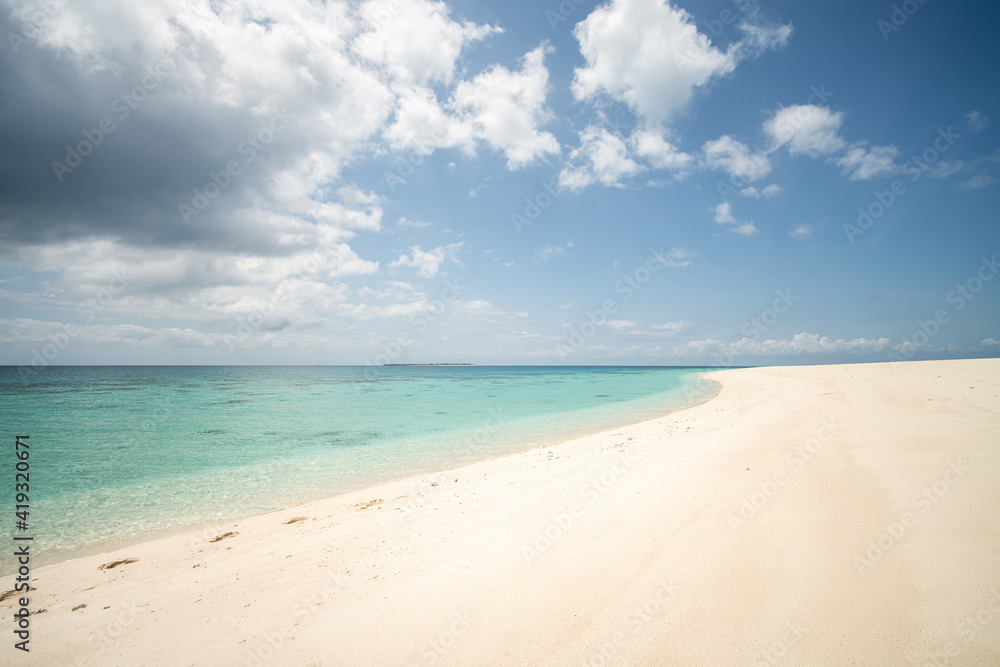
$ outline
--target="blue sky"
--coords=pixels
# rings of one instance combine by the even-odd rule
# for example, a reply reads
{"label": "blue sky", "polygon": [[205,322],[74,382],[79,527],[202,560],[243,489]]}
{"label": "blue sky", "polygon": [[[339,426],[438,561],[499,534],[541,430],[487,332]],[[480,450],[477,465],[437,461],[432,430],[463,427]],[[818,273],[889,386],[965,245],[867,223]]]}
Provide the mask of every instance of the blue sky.
{"label": "blue sky", "polygon": [[758,365],[994,356],[1000,353],[1000,281],[997,268],[1000,90],[995,35],[1000,6],[974,2],[836,3],[627,0],[588,2],[232,2],[69,3],[3,2],[0,48],[4,154],[0,161],[0,363],[37,369],[53,363],[344,364],[468,361],[481,364]]}

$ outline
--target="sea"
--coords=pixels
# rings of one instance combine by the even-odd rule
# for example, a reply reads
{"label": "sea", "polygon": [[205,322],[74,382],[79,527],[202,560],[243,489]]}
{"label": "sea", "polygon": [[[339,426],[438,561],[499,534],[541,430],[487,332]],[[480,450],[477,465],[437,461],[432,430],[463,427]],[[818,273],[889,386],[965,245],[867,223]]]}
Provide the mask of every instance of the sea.
{"label": "sea", "polygon": [[[36,566],[242,518],[416,474],[442,470],[656,417],[706,400],[718,390],[702,373],[719,368],[665,367],[437,366],[112,366],[48,367],[39,371],[0,366],[0,466],[0,510],[9,515],[7,533],[32,536],[32,565]],[[27,436],[27,516],[15,517],[17,471],[16,436]],[[16,564],[4,548],[0,574],[13,572]]]}

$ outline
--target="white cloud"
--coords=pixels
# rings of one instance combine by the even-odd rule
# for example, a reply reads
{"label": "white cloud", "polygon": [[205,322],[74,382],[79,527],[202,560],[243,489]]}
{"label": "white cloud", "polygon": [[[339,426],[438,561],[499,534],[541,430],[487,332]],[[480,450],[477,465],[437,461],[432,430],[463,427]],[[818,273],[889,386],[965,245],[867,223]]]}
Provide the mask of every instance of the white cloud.
{"label": "white cloud", "polygon": [[560,153],[560,147],[553,134],[539,130],[539,126],[548,120],[552,114],[544,107],[548,89],[548,71],[544,63],[545,54],[553,50],[547,45],[542,45],[524,55],[521,71],[512,72],[501,66],[496,65],[475,77],[472,81],[462,81],[455,89],[451,105],[473,129],[475,136],[485,141],[492,147],[503,152],[507,158],[507,167],[512,170],[523,167],[547,155]]}
{"label": "white cloud", "polygon": [[398,226],[404,228],[423,228],[427,227],[431,224],[427,222],[420,222],[414,221],[409,219],[404,216],[401,216],[397,223]]}
{"label": "white cloud", "polygon": [[801,332],[790,339],[776,340],[755,340],[745,337],[729,344],[716,339],[690,341],[674,348],[671,353],[682,356],[705,356],[713,354],[733,358],[760,356],[779,356],[816,355],[840,353],[860,353],[887,352],[891,347],[891,341],[884,337],[876,339],[858,338],[851,340],[830,338],[811,333]]}
{"label": "white cloud", "polygon": [[789,236],[798,240],[804,240],[811,236],[814,230],[811,226],[804,224],[799,225],[789,232]]}
{"label": "white cloud", "polygon": [[403,254],[395,261],[388,264],[389,268],[408,267],[416,268],[419,275],[426,278],[431,278],[439,273],[442,265],[447,261],[458,263],[457,252],[463,245],[462,241],[425,251],[419,245],[410,247],[411,252],[409,256]]}
{"label": "white cloud", "polygon": [[722,224],[735,224],[739,222],[732,214],[732,207],[730,202],[722,202],[715,207],[715,222]]}
{"label": "white cloud", "polygon": [[985,347],[995,347],[1000,349],[1000,341],[993,338],[988,338],[980,341],[980,346]]}
{"label": "white cloud", "polygon": [[967,126],[974,132],[980,132],[991,126],[991,118],[978,111],[974,110],[965,115]]}
{"label": "white cloud", "polygon": [[424,0],[369,0],[360,6],[359,11],[366,29],[354,40],[354,49],[366,59],[384,68],[391,78],[402,84],[422,86],[431,83],[449,83],[453,76],[457,60],[463,48],[470,42],[481,40],[493,33],[502,32],[501,28],[469,23],[459,24],[450,19],[448,6],[443,3]]}
{"label": "white cloud", "polygon": [[994,179],[991,175],[983,173],[966,180],[959,184],[960,189],[967,191],[971,191],[988,187],[994,183]]}
{"label": "white cloud", "polygon": [[803,154],[813,157],[839,152],[847,145],[838,134],[844,117],[842,112],[834,113],[827,108],[813,105],[792,105],[778,110],[764,125],[764,130],[774,140],[775,148],[786,145],[791,154]]}
{"label": "white cloud", "polygon": [[706,142],[702,149],[705,164],[709,167],[726,171],[735,180],[751,182],[766,176],[771,171],[771,166],[766,154],[752,154],[747,146],[728,135],[724,135],[718,139]]}
{"label": "white cloud", "polygon": [[661,132],[654,132],[638,130],[629,138],[633,153],[637,156],[645,159],[654,169],[666,169],[677,172],[679,177],[683,176],[686,169],[690,167],[693,161],[692,156],[679,150],[676,146],[666,140]]}
{"label": "white cloud", "polygon": [[744,221],[737,226],[730,228],[729,231],[736,234],[746,236],[752,236],[758,234],[759,232],[758,228],[754,225],[753,221]]}
{"label": "white cloud", "polygon": [[707,36],[699,32],[692,16],[685,10],[662,0],[614,0],[596,9],[573,29],[587,64],[575,70],[572,91],[578,100],[594,100],[602,94],[628,105],[650,128],[663,125],[686,106],[695,92],[715,78],[733,71],[741,59],[757,56],[765,50],[784,46],[790,34],[790,26],[766,27],[745,21],[739,26],[745,36],[724,52],[714,47]]}
{"label": "white cloud", "polygon": [[898,173],[901,168],[895,163],[895,159],[900,153],[895,146],[878,146],[867,149],[862,146],[851,147],[842,157],[836,159],[835,163],[842,168],[844,174],[850,174],[850,180],[863,180]]}
{"label": "white cloud", "polygon": [[544,262],[554,256],[565,256],[574,245],[571,240],[564,245],[546,246],[535,250],[534,253],[536,260]]}
{"label": "white cloud", "polygon": [[678,321],[676,322],[667,322],[661,325],[653,325],[651,329],[673,334],[691,327],[692,323],[685,321]]}
{"label": "white cloud", "polygon": [[572,301],[558,305],[556,309],[570,309],[582,307],[581,306],[580,302],[576,301]]}
{"label": "white cloud", "polygon": [[732,206],[730,202],[722,202],[715,207],[715,222],[722,224],[731,225],[727,230],[733,233],[744,236],[751,236],[760,233],[752,221],[745,220],[741,222],[732,214]]}
{"label": "white cloud", "polygon": [[783,188],[776,184],[770,184],[763,189],[761,194],[766,198],[772,198],[776,196],[782,192]]}
{"label": "white cloud", "polygon": [[658,254],[660,260],[665,266],[673,268],[687,267],[693,264],[693,253],[681,247],[675,247],[665,254]]}
{"label": "white cloud", "polygon": [[620,136],[612,133],[603,128],[588,126],[580,135],[581,145],[570,153],[569,159],[559,176],[560,187],[572,190],[580,190],[595,182],[611,187],[621,187],[621,179],[631,176],[642,171],[643,167],[630,158],[627,146]]}

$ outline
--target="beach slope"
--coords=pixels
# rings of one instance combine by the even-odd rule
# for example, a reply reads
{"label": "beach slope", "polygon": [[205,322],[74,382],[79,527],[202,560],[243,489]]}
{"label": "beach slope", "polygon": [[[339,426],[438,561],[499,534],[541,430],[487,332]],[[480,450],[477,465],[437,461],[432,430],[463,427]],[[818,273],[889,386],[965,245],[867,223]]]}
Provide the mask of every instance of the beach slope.
{"label": "beach slope", "polygon": [[[723,386],[716,397],[693,408],[592,436],[246,519],[35,570],[30,619],[32,665],[464,665],[475,664],[608,665],[1000,664],[1000,359],[725,370],[710,374]],[[3,656],[13,657],[15,596],[0,602],[7,629]]]}

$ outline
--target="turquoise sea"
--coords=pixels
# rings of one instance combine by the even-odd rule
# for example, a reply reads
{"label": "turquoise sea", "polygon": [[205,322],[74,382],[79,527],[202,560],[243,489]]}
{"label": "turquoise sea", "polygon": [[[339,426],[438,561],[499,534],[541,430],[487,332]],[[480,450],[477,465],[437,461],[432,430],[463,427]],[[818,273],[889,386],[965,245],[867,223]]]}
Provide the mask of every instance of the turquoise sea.
{"label": "turquoise sea", "polygon": [[[15,435],[30,435],[30,513],[27,533],[34,536],[32,564],[39,565],[325,497],[411,474],[439,470],[650,418],[706,399],[717,389],[699,374],[710,369],[649,367],[413,367],[125,367],[50,367],[29,376],[11,367],[0,367],[0,438],[5,464],[0,484],[9,519],[8,535],[14,531]],[[11,557],[0,559],[0,574],[14,570]]]}

